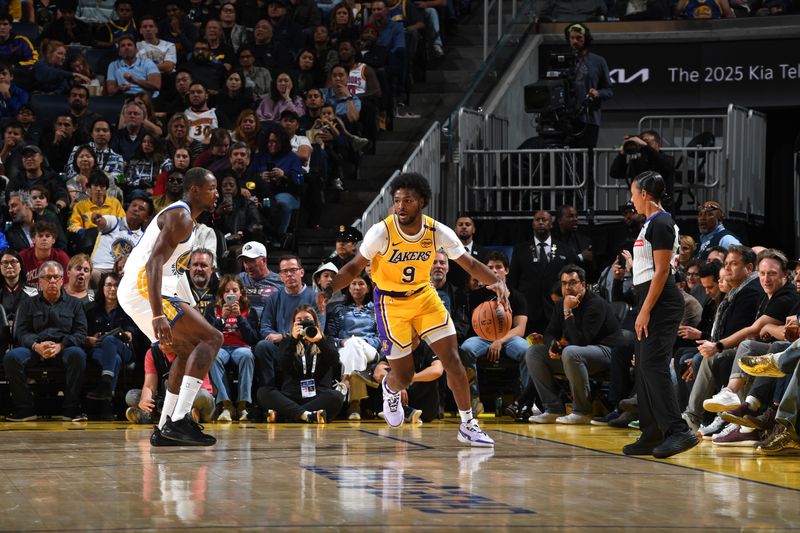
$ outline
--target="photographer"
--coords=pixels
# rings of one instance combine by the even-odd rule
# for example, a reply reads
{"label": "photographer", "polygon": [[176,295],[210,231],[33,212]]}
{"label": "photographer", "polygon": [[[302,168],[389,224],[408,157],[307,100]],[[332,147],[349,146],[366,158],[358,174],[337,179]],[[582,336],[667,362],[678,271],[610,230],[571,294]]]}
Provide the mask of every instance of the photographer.
{"label": "photographer", "polygon": [[638,135],[625,136],[619,152],[610,166],[609,174],[613,179],[625,180],[630,185],[631,180],[636,176],[645,171],[653,171],[659,173],[664,180],[667,194],[673,198],[674,178],[674,161],[672,157],[661,152],[661,138],[655,130],[647,130]]}
{"label": "photographer", "polygon": [[607,61],[602,57],[589,51],[593,40],[591,33],[585,25],[577,23],[568,26],[565,30],[565,38],[576,57],[574,87],[574,96],[576,104],[576,141],[570,146],[575,147],[595,148],[597,143],[600,124],[600,109],[602,102],[612,97],[613,93]]}
{"label": "photographer", "polygon": [[332,371],[339,361],[338,354],[331,341],[322,335],[322,328],[315,311],[311,306],[303,304],[294,309],[291,334],[285,337],[278,348],[277,359],[282,378],[279,389],[260,388],[257,395],[259,404],[266,410],[268,422],[274,422],[278,413],[287,421],[325,424],[329,415],[333,417],[339,412],[345,400],[344,394],[332,388]]}
{"label": "photographer", "polygon": [[120,306],[117,297],[117,289],[120,278],[113,271],[101,274],[92,310],[87,313],[88,325],[88,334],[84,341],[91,358],[102,367],[101,381],[97,388],[87,394],[87,398],[103,402],[100,416],[102,420],[113,420],[112,398],[122,365],[128,365],[134,361],[134,355],[130,345],[136,327]]}

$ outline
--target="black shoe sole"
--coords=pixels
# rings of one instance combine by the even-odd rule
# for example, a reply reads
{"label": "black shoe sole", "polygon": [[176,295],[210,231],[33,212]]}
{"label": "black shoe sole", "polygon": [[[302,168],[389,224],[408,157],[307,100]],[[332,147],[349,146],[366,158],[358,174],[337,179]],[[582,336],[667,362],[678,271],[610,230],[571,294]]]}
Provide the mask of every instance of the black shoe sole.
{"label": "black shoe sole", "polygon": [[150,438],[150,442],[152,447],[165,447],[180,446],[180,444],[175,441],[170,440],[163,437],[158,429],[155,429],[153,433]]}
{"label": "black shoe sole", "polygon": [[625,455],[634,456],[648,456],[653,455],[653,451],[656,446],[655,444],[651,445],[645,445],[631,444],[623,447],[622,451]]}
{"label": "black shoe sole", "polygon": [[162,430],[161,434],[162,438],[169,440],[179,446],[211,446],[216,444],[216,438],[212,437],[213,436],[203,434],[204,438],[199,439],[179,433],[175,433]]}

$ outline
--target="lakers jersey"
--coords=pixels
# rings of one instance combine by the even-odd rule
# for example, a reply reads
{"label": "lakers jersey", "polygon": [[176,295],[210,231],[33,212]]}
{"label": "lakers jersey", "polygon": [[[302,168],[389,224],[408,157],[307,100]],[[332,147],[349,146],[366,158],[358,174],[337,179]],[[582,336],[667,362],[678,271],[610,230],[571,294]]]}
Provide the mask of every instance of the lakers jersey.
{"label": "lakers jersey", "polygon": [[371,275],[379,290],[397,292],[413,292],[430,284],[430,272],[436,253],[440,249],[446,253],[450,259],[456,259],[465,253],[465,249],[452,230],[423,214],[422,229],[417,235],[410,236],[403,233],[395,216],[391,215],[371,228],[368,232],[360,249],[361,254],[372,261]]}
{"label": "lakers jersey", "polygon": [[[152,253],[153,248],[161,232],[156,218],[148,226],[140,240],[132,250],[125,265],[125,274],[120,283],[118,292],[120,300],[141,297],[148,298],[149,287],[145,267]],[[166,297],[177,297],[186,302],[193,302],[187,278],[195,233],[195,227],[191,233],[187,239],[179,243],[163,266],[161,294]],[[190,212],[188,204],[182,200],[165,207],[158,216],[172,209],[185,209]]]}

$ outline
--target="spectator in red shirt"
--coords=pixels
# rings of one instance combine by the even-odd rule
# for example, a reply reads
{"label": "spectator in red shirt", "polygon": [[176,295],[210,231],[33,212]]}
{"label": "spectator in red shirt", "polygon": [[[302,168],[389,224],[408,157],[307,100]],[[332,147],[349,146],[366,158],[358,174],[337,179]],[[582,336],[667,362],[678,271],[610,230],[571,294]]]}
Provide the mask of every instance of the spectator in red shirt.
{"label": "spectator in red shirt", "polygon": [[37,273],[40,266],[47,261],[56,261],[61,264],[65,273],[70,258],[65,252],[54,247],[58,231],[57,227],[51,222],[40,220],[34,224],[31,230],[31,237],[33,245],[29,248],[25,249],[20,252],[27,286],[35,288],[39,286]]}

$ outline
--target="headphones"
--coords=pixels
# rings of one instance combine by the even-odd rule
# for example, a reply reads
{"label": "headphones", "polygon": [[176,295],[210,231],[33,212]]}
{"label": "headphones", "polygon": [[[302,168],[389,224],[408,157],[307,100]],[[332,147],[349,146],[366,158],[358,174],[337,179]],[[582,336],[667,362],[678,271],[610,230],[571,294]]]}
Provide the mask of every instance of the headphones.
{"label": "headphones", "polygon": [[564,31],[564,35],[568,44],[569,42],[569,36],[570,32],[575,32],[579,33],[584,36],[584,48],[588,48],[591,44],[593,40],[592,35],[588,27],[580,23],[575,23],[567,26]]}

